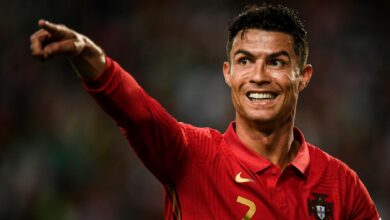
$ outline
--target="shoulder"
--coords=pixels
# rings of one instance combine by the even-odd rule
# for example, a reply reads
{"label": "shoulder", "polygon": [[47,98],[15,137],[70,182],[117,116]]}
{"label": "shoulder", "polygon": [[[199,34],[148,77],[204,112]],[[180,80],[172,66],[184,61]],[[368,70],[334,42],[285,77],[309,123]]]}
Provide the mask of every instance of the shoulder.
{"label": "shoulder", "polygon": [[360,187],[359,180],[358,176],[355,171],[351,168],[344,162],[337,158],[325,152],[319,148],[313,145],[309,144],[308,145],[310,157],[310,173],[309,175],[312,183],[317,184],[321,186],[334,188],[339,190],[341,194],[347,195],[350,190],[354,190]]}
{"label": "shoulder", "polygon": [[314,145],[308,144],[310,155],[311,165],[310,171],[312,179],[315,179],[315,183],[318,185],[324,186],[324,188],[331,188],[333,192],[337,194],[346,216],[349,216],[350,219],[354,219],[358,216],[367,217],[364,219],[378,219],[379,215],[372,199],[363,183],[360,179],[355,171],[349,167],[346,163],[327,153]]}
{"label": "shoulder", "polygon": [[187,123],[179,122],[181,131],[185,139],[185,149],[186,153],[184,165],[181,166],[186,166],[185,174],[186,178],[200,173],[206,171],[210,167],[214,167],[216,163],[222,159],[225,161],[226,150],[223,143],[224,139],[222,134],[218,130],[208,127],[198,127]]}
{"label": "shoulder", "polygon": [[324,167],[326,171],[334,174],[352,177],[356,176],[356,172],[351,168],[344,162],[337,158],[329,154],[318,147],[309,143],[308,142],[308,146],[311,160],[320,166],[324,166]]}

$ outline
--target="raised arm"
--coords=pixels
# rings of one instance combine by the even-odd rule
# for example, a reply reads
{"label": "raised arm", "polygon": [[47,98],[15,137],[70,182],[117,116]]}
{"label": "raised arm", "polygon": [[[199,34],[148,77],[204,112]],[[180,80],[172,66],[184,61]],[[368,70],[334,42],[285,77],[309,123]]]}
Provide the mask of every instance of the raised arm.
{"label": "raised arm", "polygon": [[89,79],[98,77],[99,75],[103,73],[105,66],[105,56],[104,51],[87,37],[61,24],[55,24],[42,19],[37,24],[41,27],[38,31],[31,35],[30,40],[30,46],[32,55],[42,61],[48,60],[53,56],[59,55],[61,54],[66,56],[70,61],[78,76],[83,79]]}
{"label": "raised arm", "polygon": [[100,106],[116,123],[146,166],[161,182],[166,183],[179,178],[186,170],[186,164],[190,164],[188,160],[189,148],[186,132],[189,128],[178,122],[155,100],[146,93],[131,75],[112,59],[104,54],[103,50],[95,44],[87,37],[63,25],[50,23],[44,20],[38,22],[40,29],[31,36],[31,50],[33,56],[43,61],[47,60],[52,57],[61,54],[68,58],[79,76],[83,81],[84,87],[97,102]]}

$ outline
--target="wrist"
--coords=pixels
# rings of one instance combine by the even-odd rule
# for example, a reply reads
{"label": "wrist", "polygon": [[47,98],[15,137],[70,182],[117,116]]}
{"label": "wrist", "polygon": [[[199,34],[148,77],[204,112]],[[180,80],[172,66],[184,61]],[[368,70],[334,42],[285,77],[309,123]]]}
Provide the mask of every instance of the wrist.
{"label": "wrist", "polygon": [[97,77],[104,72],[106,59],[104,51],[98,46],[88,38],[82,35],[84,47],[82,51],[79,55],[70,58],[70,62],[74,70],[80,79],[92,79]]}

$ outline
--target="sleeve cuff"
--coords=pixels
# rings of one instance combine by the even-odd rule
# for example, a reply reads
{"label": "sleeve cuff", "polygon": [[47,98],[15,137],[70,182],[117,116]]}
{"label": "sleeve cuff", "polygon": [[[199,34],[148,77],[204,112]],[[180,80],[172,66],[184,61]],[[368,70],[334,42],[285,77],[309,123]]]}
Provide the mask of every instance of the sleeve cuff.
{"label": "sleeve cuff", "polygon": [[104,88],[108,83],[112,77],[114,70],[114,62],[110,57],[106,56],[105,68],[103,73],[94,78],[90,79],[82,79],[82,82],[84,86],[87,91],[99,91],[104,89]]}

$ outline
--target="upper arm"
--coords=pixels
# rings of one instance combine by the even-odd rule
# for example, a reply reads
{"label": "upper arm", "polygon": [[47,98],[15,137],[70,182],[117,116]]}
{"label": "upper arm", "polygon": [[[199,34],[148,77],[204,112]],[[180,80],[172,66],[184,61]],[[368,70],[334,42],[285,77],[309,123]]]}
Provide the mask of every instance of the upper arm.
{"label": "upper arm", "polygon": [[349,202],[348,206],[350,207],[350,213],[347,219],[360,219],[379,220],[379,214],[371,197],[370,196],[368,191],[363,183],[359,178],[356,173],[351,171],[350,182],[349,186],[348,186],[350,191],[350,195],[346,194]]}

